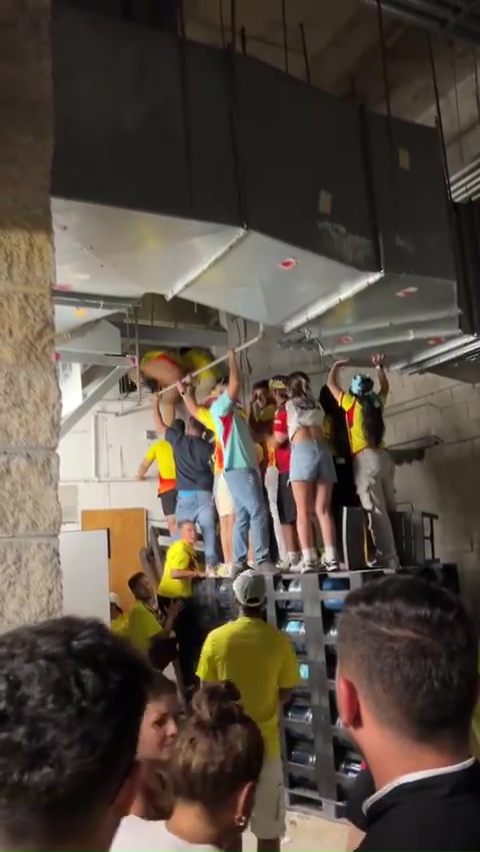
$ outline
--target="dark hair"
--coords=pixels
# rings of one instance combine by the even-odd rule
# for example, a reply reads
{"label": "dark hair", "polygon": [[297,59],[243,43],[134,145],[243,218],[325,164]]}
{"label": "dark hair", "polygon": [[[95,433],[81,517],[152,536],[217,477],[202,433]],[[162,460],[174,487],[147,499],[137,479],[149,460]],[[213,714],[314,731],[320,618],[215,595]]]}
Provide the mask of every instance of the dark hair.
{"label": "dark hair", "polygon": [[128,581],[128,585],[133,595],[135,595],[135,591],[138,584],[141,579],[144,578],[148,579],[145,573],[140,571],[141,572],[137,572],[130,577]]}
{"label": "dark hair", "polygon": [[362,408],[363,414],[363,430],[365,439],[369,447],[373,449],[379,448],[383,440],[385,432],[385,427],[381,401],[378,395],[372,391],[374,384],[371,377],[363,374],[357,374],[352,380],[352,384],[350,391],[355,397]]}
{"label": "dark hair", "polygon": [[340,458],[347,459],[351,457],[351,449],[348,430],[345,413],[336,400],[326,384],[321,389],[319,397],[319,401],[327,417],[329,417],[332,424],[332,439],[333,446],[337,454]]}
{"label": "dark hair", "polygon": [[183,435],[185,432],[185,422],[180,418],[176,418],[173,422],[171,428]]}
{"label": "dark hair", "polygon": [[288,376],[286,380],[288,395],[292,398],[300,398],[309,395],[311,385],[309,376],[304,371],[295,371]]}
{"label": "dark hair", "polygon": [[474,628],[460,599],[438,585],[422,579],[400,576],[390,576],[379,581],[371,582],[348,595],[339,621],[338,650],[340,671],[350,678],[364,695],[372,711],[384,725],[416,741],[426,743],[447,742],[464,745],[468,738],[478,692],[478,647]]}
{"label": "dark hair", "polygon": [[166,676],[161,672],[155,669],[152,674],[148,696],[149,701],[159,700],[166,696],[176,695],[178,691],[177,684]]}
{"label": "dark hair", "polygon": [[62,849],[76,836],[83,842],[90,817],[109,807],[132,768],[135,758],[139,729],[147,698],[151,673],[148,665],[123,638],[115,635],[107,626],[96,620],[65,617],[11,631],[0,636],[0,832],[9,849]]}
{"label": "dark hair", "polygon": [[240,694],[234,683],[226,682],[202,685],[192,698],[191,715],[175,741],[170,763],[172,786],[174,797],[201,804],[208,812],[214,812],[224,806],[226,800],[249,782],[257,783],[263,765],[264,751],[263,737],[255,722],[246,715],[240,702]]}
{"label": "dark hair", "polygon": [[269,384],[268,380],[264,379],[256,381],[253,385],[252,390],[255,391],[264,391],[269,392]]}

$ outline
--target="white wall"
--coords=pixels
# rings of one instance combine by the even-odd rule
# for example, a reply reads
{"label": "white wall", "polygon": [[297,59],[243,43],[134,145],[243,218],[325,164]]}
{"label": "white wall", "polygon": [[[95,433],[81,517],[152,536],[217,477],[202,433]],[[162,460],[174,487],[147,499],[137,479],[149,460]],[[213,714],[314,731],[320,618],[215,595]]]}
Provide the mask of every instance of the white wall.
{"label": "white wall", "polygon": [[[480,610],[480,533],[478,492],[480,484],[480,389],[431,375],[413,377],[390,375],[392,394],[386,412],[388,443],[392,445],[434,434],[443,442],[437,448],[429,450],[424,461],[401,467],[397,471],[398,501],[412,504],[416,509],[436,512],[441,516],[437,528],[437,552],[446,561],[459,562],[463,585],[469,600]],[[152,467],[152,478],[142,483],[135,482],[134,476],[148,446],[145,434],[151,427],[150,410],[122,418],[112,416],[124,403],[105,400],[95,409],[98,446],[98,482],[93,479],[93,426],[95,415],[89,414],[60,444],[61,480],[78,488],[78,511],[85,508],[145,507],[150,523],[163,518],[156,492],[156,476]],[[325,367],[317,354],[283,351],[265,342],[249,352],[248,363],[244,359],[242,367],[249,380],[302,368],[311,375],[315,389],[319,390],[325,376]],[[247,332],[251,337],[254,330],[250,327]],[[232,345],[238,341],[232,336]]]}

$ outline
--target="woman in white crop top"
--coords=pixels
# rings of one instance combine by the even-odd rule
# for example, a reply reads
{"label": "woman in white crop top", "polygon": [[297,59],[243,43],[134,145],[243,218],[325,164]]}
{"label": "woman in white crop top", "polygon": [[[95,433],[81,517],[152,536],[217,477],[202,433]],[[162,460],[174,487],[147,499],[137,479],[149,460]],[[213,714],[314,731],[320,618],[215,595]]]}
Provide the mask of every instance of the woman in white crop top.
{"label": "woman in white crop top", "polygon": [[[288,432],[288,436],[292,446],[290,466],[290,479],[297,510],[297,529],[303,556],[301,571],[306,572],[320,570],[334,571],[339,568],[336,546],[336,533],[334,521],[331,512],[331,495],[336,476],[333,460],[322,432],[323,412],[319,403],[315,400],[311,391],[309,378],[305,373],[295,372],[286,380],[289,398],[286,404]],[[311,518],[312,506],[314,506],[323,538],[324,555],[320,565],[318,561]]]}

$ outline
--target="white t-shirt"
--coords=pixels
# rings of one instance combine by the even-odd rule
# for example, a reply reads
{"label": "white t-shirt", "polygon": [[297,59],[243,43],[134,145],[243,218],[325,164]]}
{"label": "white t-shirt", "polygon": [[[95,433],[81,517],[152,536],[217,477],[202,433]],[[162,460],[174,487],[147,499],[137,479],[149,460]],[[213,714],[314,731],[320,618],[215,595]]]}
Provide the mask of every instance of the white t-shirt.
{"label": "white t-shirt", "polygon": [[167,830],[163,821],[148,821],[133,815],[129,815],[123,819],[114,838],[111,848],[111,852],[135,852],[135,850],[142,850],[142,852],[219,852],[218,848],[209,845],[191,844],[173,835]]}

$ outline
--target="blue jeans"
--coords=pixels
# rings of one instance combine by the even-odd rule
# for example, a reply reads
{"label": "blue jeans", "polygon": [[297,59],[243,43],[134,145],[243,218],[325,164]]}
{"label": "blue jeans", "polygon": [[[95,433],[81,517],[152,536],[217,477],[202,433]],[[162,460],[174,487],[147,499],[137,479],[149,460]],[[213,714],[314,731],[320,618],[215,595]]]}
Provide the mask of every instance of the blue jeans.
{"label": "blue jeans", "polygon": [[248,535],[251,528],[256,563],[260,565],[269,561],[269,536],[268,515],[260,475],[256,469],[236,469],[225,471],[225,478],[232,495],[235,508],[235,522],[233,544],[234,563],[245,564],[248,556]]}
{"label": "blue jeans", "polygon": [[218,561],[217,546],[216,513],[212,493],[207,491],[179,491],[176,510],[177,523],[188,520],[199,525],[203,538],[205,553],[206,564],[216,565]]}

